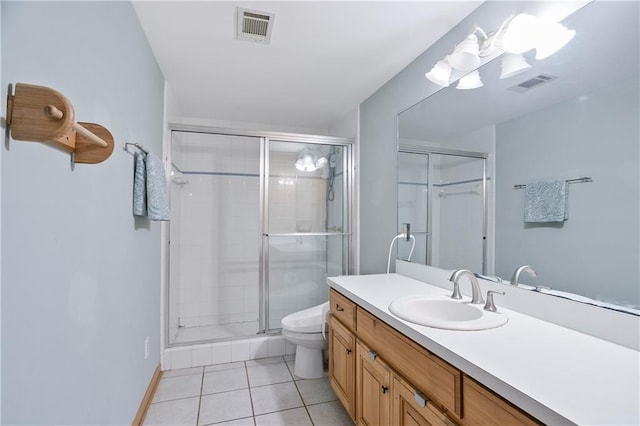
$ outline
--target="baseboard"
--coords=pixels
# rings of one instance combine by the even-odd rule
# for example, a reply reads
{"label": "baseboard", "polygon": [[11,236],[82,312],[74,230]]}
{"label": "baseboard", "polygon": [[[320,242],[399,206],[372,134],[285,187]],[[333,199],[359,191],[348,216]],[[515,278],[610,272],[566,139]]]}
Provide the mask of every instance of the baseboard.
{"label": "baseboard", "polygon": [[132,423],[132,426],[141,426],[146,416],[147,412],[159,383],[163,373],[160,364],[158,364],[149,384],[146,392],[142,400],[135,417]]}

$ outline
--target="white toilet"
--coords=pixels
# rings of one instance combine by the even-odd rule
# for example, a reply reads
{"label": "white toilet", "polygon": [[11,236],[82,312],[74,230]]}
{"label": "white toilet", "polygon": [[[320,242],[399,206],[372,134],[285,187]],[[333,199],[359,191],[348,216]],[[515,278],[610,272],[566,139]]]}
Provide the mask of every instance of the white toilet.
{"label": "white toilet", "polygon": [[282,319],[281,323],[282,327],[282,333],[288,341],[296,345],[296,352],[294,370],[294,374],[299,377],[307,379],[318,378],[323,377],[323,349],[327,348],[326,337],[327,339],[325,326],[326,316],[329,309],[329,301],[328,302],[288,315]]}

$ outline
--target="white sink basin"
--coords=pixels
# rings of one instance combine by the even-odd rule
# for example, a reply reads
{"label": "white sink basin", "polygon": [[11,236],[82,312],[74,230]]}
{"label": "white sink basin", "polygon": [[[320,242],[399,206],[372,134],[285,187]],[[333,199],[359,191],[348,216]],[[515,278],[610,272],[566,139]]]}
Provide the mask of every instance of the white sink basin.
{"label": "white sink basin", "polygon": [[429,298],[423,295],[414,295],[397,298],[388,306],[391,313],[400,318],[416,324],[437,328],[455,330],[481,330],[499,327],[507,322],[508,318],[504,313],[484,311],[481,305],[472,305],[466,302],[450,299]]}

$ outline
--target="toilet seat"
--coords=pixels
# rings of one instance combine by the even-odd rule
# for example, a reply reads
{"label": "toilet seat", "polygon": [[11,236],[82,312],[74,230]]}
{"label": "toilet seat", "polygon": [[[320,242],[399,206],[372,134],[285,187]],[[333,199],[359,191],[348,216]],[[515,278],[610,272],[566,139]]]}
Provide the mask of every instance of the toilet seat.
{"label": "toilet seat", "polygon": [[300,311],[291,314],[284,317],[281,321],[282,328],[286,330],[298,333],[321,333],[325,319],[323,313],[327,311],[323,308],[328,307],[329,302],[325,302],[325,303]]}

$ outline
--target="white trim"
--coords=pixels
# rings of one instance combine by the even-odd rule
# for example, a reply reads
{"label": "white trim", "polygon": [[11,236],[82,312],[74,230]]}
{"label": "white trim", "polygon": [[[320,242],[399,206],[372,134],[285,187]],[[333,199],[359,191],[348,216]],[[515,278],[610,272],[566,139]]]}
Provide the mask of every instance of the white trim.
{"label": "white trim", "polygon": [[[160,342],[158,346],[160,353],[160,361],[162,371],[166,369],[164,352],[166,347],[166,334],[167,328],[164,321],[168,319],[168,306],[169,266],[169,221],[163,221],[161,224],[161,253],[160,292]],[[170,89],[168,83],[165,79],[164,85],[163,102],[163,138],[162,157],[167,179],[167,185],[169,185],[171,166],[171,158],[170,143],[171,133],[168,126],[168,111],[169,93]]]}

